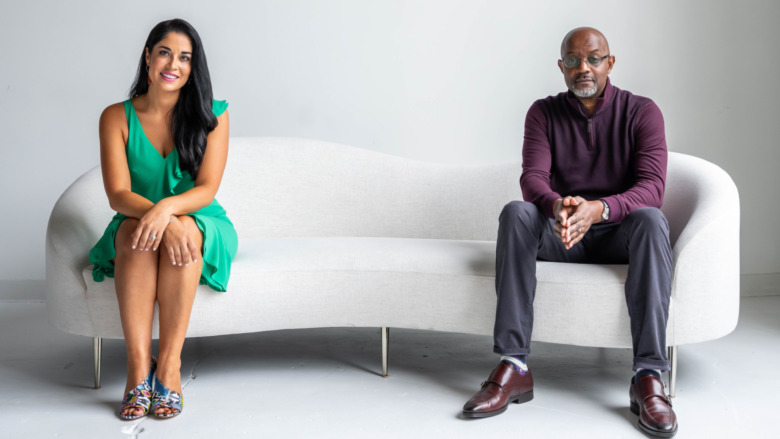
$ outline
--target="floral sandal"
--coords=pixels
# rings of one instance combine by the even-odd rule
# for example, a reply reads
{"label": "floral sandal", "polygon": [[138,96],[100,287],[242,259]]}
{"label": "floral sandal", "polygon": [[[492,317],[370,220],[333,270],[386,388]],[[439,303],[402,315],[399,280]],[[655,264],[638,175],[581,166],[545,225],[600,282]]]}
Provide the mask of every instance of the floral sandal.
{"label": "floral sandal", "polygon": [[[164,418],[171,418],[180,414],[183,407],[183,396],[177,392],[169,389],[162,384],[155,375],[154,380],[154,395],[152,399],[152,406],[150,411],[157,417]],[[175,411],[171,413],[158,413],[157,410],[162,408],[167,408]]]}
{"label": "floral sandal", "polygon": [[[127,393],[122,402],[119,415],[122,420],[134,420],[147,415],[149,411],[152,400],[152,380],[157,366],[156,361],[153,357],[148,377]],[[127,408],[143,408],[143,414],[135,414],[132,412],[125,414],[121,413]]]}

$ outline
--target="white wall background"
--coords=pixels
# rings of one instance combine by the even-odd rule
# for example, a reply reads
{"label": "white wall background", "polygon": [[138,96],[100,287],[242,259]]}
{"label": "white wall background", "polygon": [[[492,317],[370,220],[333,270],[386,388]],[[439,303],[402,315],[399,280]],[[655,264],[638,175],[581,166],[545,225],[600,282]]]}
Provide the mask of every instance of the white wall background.
{"label": "white wall background", "polygon": [[742,273],[772,283],[780,279],[780,248],[777,165],[780,161],[780,59],[778,55],[780,2],[711,0],[683,1],[558,1],[372,0],[136,1],[128,2],[39,0],[22,2],[0,1],[0,284],[44,279],[44,238],[48,215],[59,194],[79,175],[99,163],[97,121],[103,108],[126,97],[147,33],[159,20],[184,17],[199,30],[207,52],[217,98],[230,100],[232,136],[290,136],[323,139],[425,161],[456,163],[488,163],[520,160],[524,115],[533,100],[565,90],[556,62],[562,36],[574,26],[589,25],[603,30],[617,59],[611,78],[616,86],[654,98],[665,115],[669,149],[712,160],[731,174],[740,189],[742,216]]}

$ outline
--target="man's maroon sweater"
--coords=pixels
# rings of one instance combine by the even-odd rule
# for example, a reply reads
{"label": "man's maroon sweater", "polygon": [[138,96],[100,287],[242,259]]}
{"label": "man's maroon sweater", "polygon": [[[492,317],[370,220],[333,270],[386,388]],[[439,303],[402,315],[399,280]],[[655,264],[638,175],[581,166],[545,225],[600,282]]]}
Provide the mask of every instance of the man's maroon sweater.
{"label": "man's maroon sweater", "polygon": [[598,100],[594,114],[589,117],[584,107],[570,91],[535,101],[527,113],[523,148],[523,169],[520,182],[524,200],[533,203],[552,219],[554,201],[565,196],[581,196],[587,200],[603,199],[610,207],[610,222],[620,222],[635,209],[642,207],[661,207],[663,200],[667,162],[667,148],[665,138],[663,117],[660,110],[653,101],[612,86],[608,78],[604,92]]}

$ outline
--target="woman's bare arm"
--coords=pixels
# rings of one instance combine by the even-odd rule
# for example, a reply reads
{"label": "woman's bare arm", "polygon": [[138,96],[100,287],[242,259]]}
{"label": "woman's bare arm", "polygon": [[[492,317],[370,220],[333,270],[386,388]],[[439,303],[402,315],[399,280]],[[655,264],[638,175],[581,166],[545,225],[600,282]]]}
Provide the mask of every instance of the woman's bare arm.
{"label": "woman's bare arm", "polygon": [[116,211],[129,217],[140,219],[153,205],[151,201],[138,194],[132,193],[130,175],[126,152],[127,134],[128,130],[124,108],[122,102],[107,107],[103,112],[100,118],[99,127],[101,166],[104,185],[111,208]]}

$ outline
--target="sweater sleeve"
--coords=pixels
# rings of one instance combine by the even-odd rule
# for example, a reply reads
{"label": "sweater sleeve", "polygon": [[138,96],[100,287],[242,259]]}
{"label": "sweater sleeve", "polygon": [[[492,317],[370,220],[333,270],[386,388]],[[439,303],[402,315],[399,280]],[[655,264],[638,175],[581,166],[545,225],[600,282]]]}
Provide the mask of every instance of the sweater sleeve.
{"label": "sweater sleeve", "polygon": [[547,120],[541,108],[541,104],[538,100],[530,108],[526,116],[523,147],[522,152],[522,173],[520,179],[520,184],[524,200],[533,203],[546,215],[551,218],[553,217],[553,205],[556,199],[561,198],[559,194],[553,191],[550,185],[552,157],[551,147],[547,134]]}
{"label": "sweater sleeve", "polygon": [[667,147],[665,137],[664,121],[661,111],[653,101],[650,101],[640,109],[635,122],[633,135],[635,140],[635,147],[633,165],[633,172],[636,179],[634,185],[625,192],[604,198],[610,209],[610,217],[609,222],[619,222],[623,220],[633,211],[642,207],[653,207],[660,208],[663,202],[667,164]]}

